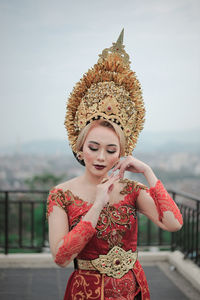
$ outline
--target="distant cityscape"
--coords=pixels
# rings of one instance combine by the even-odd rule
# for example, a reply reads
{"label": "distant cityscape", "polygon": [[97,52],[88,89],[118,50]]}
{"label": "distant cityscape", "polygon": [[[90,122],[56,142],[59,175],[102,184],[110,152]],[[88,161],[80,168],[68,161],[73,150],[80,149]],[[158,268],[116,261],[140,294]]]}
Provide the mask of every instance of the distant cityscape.
{"label": "distant cityscape", "polygon": [[[76,160],[73,155],[69,146],[66,141],[54,140],[50,141],[40,141],[28,143],[24,145],[20,145],[17,150],[15,147],[9,147],[5,149],[0,148],[0,190],[13,190],[28,189],[26,181],[37,175],[46,174],[52,174],[59,177],[62,182],[67,180],[84,172],[84,168]],[[162,180],[167,188],[182,191],[200,196],[200,139],[196,136],[190,136],[184,144],[184,136],[176,138],[176,147],[173,141],[175,137],[171,136],[171,143],[169,135],[162,139],[155,135],[147,138],[143,136],[136,149],[133,154],[139,159],[150,165],[155,172],[158,178]],[[143,176],[126,172],[126,177],[146,183]]]}

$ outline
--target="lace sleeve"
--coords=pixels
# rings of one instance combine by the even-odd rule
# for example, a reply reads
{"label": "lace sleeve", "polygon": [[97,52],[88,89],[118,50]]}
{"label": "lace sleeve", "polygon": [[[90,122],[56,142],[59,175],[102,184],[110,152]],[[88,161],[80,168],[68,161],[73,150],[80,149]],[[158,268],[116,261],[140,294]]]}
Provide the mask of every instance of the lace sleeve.
{"label": "lace sleeve", "polygon": [[154,201],[158,212],[160,222],[161,221],[162,221],[163,216],[163,212],[167,211],[171,211],[174,215],[174,216],[182,226],[183,223],[182,216],[179,209],[176,204],[170,196],[164,187],[161,181],[159,179],[156,183],[155,187],[151,187],[149,190],[149,192]]}
{"label": "lace sleeve", "polygon": [[66,261],[70,261],[76,257],[82,250],[92,237],[95,232],[96,232],[95,228],[93,228],[91,222],[81,220],[68,234],[64,236],[62,245],[60,246],[58,250],[55,258],[55,262],[59,265],[63,265]]}
{"label": "lace sleeve", "polygon": [[[91,222],[82,220],[75,226],[69,231],[68,215],[67,211],[67,207],[69,203],[67,196],[63,193],[62,189],[54,188],[50,190],[47,201],[47,216],[49,220],[49,238],[51,251],[54,257],[55,263],[61,266],[66,265],[79,254],[91,238],[96,231],[92,226]],[[53,209],[56,205],[59,209]]]}
{"label": "lace sleeve", "polygon": [[57,206],[65,210],[66,212],[66,207],[67,205],[65,195],[62,189],[52,188],[49,193],[47,200],[47,207],[46,214],[46,218],[48,218],[50,214],[53,210],[53,207],[56,206]]}

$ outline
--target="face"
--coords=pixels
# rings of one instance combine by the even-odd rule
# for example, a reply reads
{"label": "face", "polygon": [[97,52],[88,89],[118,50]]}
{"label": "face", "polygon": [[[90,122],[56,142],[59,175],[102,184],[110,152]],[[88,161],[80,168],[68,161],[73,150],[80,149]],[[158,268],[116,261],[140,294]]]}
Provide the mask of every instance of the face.
{"label": "face", "polygon": [[120,152],[120,146],[119,139],[115,132],[110,128],[105,127],[101,126],[96,126],[90,130],[85,140],[83,147],[83,156],[86,167],[88,171],[97,176],[102,176],[105,174],[115,165],[119,158]]}

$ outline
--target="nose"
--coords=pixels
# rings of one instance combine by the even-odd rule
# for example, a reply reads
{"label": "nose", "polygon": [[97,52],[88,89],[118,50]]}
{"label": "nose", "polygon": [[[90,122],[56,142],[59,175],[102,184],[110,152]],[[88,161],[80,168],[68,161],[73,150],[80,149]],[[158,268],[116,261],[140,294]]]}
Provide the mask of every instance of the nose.
{"label": "nose", "polygon": [[105,159],[105,154],[103,149],[102,149],[98,151],[97,156],[97,160],[100,161],[104,161]]}

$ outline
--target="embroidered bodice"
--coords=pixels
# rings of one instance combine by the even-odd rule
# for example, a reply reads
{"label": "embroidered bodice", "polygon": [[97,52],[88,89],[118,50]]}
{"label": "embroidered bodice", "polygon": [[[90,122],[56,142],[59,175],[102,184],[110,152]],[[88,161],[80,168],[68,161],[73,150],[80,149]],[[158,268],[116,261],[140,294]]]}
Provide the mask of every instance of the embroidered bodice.
{"label": "embroidered bodice", "polygon": [[[136,182],[125,179],[123,180],[124,186],[120,193],[123,197],[123,199],[117,203],[110,205],[106,205],[101,212],[98,221],[96,228],[96,231],[92,238],[80,253],[77,258],[86,259],[93,259],[99,256],[99,254],[106,254],[113,246],[118,246],[126,250],[131,250],[135,251],[137,247],[137,215],[136,200],[141,189],[147,189],[145,186]],[[52,211],[54,204],[64,209],[68,216],[70,231],[79,223],[81,219],[88,211],[92,205],[72,193],[70,190],[64,191],[58,188],[52,188],[48,198],[48,205],[47,216]]]}

